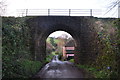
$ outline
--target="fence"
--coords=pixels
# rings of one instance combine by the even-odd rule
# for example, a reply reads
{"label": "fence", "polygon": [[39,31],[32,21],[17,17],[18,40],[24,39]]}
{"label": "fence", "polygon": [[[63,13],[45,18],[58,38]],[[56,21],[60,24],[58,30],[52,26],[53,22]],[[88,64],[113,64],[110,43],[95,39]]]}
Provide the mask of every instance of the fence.
{"label": "fence", "polygon": [[96,16],[101,14],[102,12],[102,10],[98,9],[20,9],[18,10],[17,11],[17,15],[20,16]]}

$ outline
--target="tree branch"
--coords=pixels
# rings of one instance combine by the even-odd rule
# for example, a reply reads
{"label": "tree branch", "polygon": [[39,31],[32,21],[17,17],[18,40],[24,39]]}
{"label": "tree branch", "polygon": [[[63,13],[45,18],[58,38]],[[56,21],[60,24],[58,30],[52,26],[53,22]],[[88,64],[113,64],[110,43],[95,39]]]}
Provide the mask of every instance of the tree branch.
{"label": "tree branch", "polygon": [[113,2],[113,5],[111,5],[109,10],[103,15],[106,15],[108,13],[120,3],[120,1],[118,0],[115,2]]}

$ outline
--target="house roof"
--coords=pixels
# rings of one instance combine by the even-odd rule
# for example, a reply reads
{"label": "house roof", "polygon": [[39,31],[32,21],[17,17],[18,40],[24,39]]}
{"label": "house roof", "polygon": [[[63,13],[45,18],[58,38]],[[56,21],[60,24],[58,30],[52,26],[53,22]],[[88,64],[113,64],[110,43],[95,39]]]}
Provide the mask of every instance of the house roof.
{"label": "house roof", "polygon": [[75,46],[75,44],[74,40],[70,40],[70,41],[66,43],[65,47],[71,47]]}

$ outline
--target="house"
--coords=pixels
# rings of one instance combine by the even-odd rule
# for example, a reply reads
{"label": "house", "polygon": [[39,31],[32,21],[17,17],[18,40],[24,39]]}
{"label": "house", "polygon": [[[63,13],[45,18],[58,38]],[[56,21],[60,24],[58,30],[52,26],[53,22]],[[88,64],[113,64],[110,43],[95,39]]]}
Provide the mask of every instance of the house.
{"label": "house", "polygon": [[63,48],[63,59],[68,59],[66,60],[74,59],[74,56],[75,44],[74,40],[70,40],[70,41],[66,43],[66,44]]}

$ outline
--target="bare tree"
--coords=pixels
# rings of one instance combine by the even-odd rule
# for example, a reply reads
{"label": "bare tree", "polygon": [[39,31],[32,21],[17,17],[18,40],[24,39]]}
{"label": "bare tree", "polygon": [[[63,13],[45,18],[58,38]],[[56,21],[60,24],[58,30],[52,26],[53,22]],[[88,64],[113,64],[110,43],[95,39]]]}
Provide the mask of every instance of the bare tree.
{"label": "bare tree", "polygon": [[108,13],[118,5],[120,4],[120,0],[116,0],[112,2],[110,6],[107,7],[109,8],[108,11],[104,14],[107,14]]}
{"label": "bare tree", "polygon": [[5,0],[1,0],[3,1],[0,1],[0,16],[4,14],[5,12],[6,7],[5,2]]}

